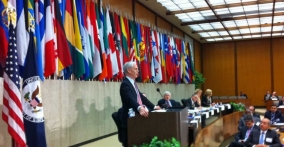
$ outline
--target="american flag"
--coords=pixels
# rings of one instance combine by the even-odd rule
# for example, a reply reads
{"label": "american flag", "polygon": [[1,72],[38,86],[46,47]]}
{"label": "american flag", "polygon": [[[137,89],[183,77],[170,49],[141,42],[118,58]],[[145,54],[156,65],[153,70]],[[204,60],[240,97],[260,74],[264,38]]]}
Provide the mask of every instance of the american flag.
{"label": "american flag", "polygon": [[26,140],[24,128],[23,117],[22,111],[23,112],[21,100],[20,85],[19,67],[18,62],[18,58],[16,40],[16,34],[15,29],[12,24],[13,23],[10,23],[9,28],[9,42],[8,53],[5,65],[4,74],[4,82],[3,103],[2,118],[8,125],[8,131],[9,133],[15,141],[16,146],[25,147],[26,145]]}

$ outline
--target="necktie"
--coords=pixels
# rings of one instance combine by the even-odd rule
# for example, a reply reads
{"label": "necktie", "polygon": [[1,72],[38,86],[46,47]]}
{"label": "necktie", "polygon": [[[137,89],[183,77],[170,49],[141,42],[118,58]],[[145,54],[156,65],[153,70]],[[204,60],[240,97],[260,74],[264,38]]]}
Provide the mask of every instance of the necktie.
{"label": "necktie", "polygon": [[142,103],[142,102],[138,88],[136,84],[137,83],[134,83],[135,89],[137,96],[137,101],[140,106],[144,105]]}
{"label": "necktie", "polygon": [[259,144],[264,144],[264,132],[262,131],[259,142]]}
{"label": "necktie", "polygon": [[169,101],[166,101],[167,107],[171,107]]}
{"label": "necktie", "polygon": [[275,117],[275,113],[272,113],[271,116],[271,120],[273,124]]}
{"label": "necktie", "polygon": [[247,129],[246,135],[244,140],[248,140],[247,139],[249,136],[252,129],[252,128],[248,130]]}

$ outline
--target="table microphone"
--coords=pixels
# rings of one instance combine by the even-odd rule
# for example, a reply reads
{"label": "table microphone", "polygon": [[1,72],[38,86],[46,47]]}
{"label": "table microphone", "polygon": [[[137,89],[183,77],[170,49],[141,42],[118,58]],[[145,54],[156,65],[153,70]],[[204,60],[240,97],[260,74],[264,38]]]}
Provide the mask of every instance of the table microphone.
{"label": "table microphone", "polygon": [[163,98],[163,97],[161,93],[160,93],[160,89],[158,88],[156,89],[157,91],[161,96],[162,100]]}

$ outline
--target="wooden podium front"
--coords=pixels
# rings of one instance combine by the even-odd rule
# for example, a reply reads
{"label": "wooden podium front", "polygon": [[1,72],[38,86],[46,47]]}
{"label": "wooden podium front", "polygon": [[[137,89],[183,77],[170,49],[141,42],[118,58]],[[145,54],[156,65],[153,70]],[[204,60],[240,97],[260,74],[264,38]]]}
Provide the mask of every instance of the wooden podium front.
{"label": "wooden podium front", "polygon": [[279,100],[266,100],[266,107],[267,111],[269,111],[271,107],[271,105],[276,104],[277,107]]}
{"label": "wooden podium front", "polygon": [[159,140],[164,140],[164,139],[168,140],[174,137],[181,143],[181,146],[188,146],[188,108],[186,107],[184,108],[168,110],[167,112],[150,112],[148,117],[144,117],[140,115],[136,115],[136,116],[128,119],[128,145],[129,147],[135,145],[141,145],[144,143],[150,143],[153,137],[157,136]]}

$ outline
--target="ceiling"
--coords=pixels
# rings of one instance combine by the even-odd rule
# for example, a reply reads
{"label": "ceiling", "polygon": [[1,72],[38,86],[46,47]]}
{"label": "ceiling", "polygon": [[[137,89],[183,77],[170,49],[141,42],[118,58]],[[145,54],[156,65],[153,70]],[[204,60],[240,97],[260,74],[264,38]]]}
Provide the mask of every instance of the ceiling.
{"label": "ceiling", "polygon": [[177,27],[181,29],[198,41],[202,43],[205,42],[228,41],[259,38],[284,37],[284,0],[150,0],[142,1],[141,2],[151,9],[153,10],[163,17],[171,22]]}

